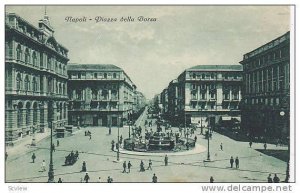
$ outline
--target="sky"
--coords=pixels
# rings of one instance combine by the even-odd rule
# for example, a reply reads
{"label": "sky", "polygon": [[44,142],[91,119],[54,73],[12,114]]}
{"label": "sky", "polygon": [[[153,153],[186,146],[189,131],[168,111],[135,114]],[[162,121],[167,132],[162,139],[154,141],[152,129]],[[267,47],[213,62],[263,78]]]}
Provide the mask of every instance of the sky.
{"label": "sky", "polygon": [[[196,65],[239,64],[245,54],[274,39],[290,30],[290,7],[286,6],[72,6],[47,6],[47,14],[50,18],[50,22],[55,31],[54,36],[57,41],[69,49],[69,63],[96,64],[113,64],[122,68],[136,85],[138,90],[145,94],[148,100],[168,86],[169,82],[176,78],[186,69]],[[38,20],[44,17],[45,6],[6,6],[6,12],[14,12],[37,27]],[[67,22],[65,17],[81,18],[86,16],[87,22]],[[95,17],[112,18],[117,18],[117,22],[96,22]],[[156,18],[155,22],[140,22],[136,19],[140,16],[147,18]],[[128,17],[135,18],[135,22],[120,22],[121,17]]]}

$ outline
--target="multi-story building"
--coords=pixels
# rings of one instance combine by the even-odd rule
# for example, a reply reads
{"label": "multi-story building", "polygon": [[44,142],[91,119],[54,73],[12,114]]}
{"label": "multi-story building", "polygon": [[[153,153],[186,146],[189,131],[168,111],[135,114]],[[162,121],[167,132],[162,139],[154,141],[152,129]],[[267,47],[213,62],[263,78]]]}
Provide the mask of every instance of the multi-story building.
{"label": "multi-story building", "polygon": [[197,124],[201,123],[203,127],[208,125],[209,119],[211,124],[218,123],[225,120],[235,120],[240,121],[240,113],[239,106],[241,99],[242,73],[242,65],[199,65],[189,68],[180,74],[176,81],[172,81],[169,85],[169,113],[171,122],[184,123],[188,124],[192,123]]}
{"label": "multi-story building", "polygon": [[66,68],[68,60],[68,50],[54,38],[54,29],[51,27],[48,16],[44,15],[44,19],[40,20],[37,28],[21,17],[13,13],[6,13],[5,24],[5,136],[7,145],[12,145],[24,137],[36,131],[44,132],[46,128],[53,126],[55,128],[66,124],[67,116],[67,73]]}
{"label": "multi-story building", "polygon": [[136,87],[124,70],[114,65],[98,64],[68,64],[68,71],[69,81],[68,85],[69,103],[68,109],[69,113],[69,124],[76,125],[107,126],[116,126],[121,122],[117,120],[121,118],[124,122],[128,117],[128,113],[133,113],[134,94]]}
{"label": "multi-story building", "polygon": [[290,77],[290,34],[289,32],[244,55],[243,60],[239,63],[243,64],[244,70],[244,86],[242,112],[242,128],[252,136],[267,136],[277,138],[285,137],[288,135],[289,123],[289,115]]}
{"label": "multi-story building", "polygon": [[179,114],[178,101],[178,80],[176,79],[170,82],[168,86],[168,105],[167,112],[168,110],[167,116],[171,124],[174,125],[174,126],[179,124],[178,119]]}

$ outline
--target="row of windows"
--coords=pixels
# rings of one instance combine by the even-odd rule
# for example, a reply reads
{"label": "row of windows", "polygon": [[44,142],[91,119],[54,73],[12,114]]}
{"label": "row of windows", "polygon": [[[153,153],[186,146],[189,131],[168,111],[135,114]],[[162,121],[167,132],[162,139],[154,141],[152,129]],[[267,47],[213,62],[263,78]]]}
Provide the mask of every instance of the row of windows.
{"label": "row of windows", "polygon": [[[239,100],[240,96],[239,98],[239,92],[232,92],[231,96],[230,93],[225,93],[221,94],[223,95],[223,100],[228,100],[232,99],[235,100]],[[199,95],[199,99],[202,100],[207,100],[208,96],[210,97],[209,99],[215,99],[216,97],[216,93],[214,92],[210,92],[209,95],[206,94],[208,93],[202,93]],[[191,93],[191,96],[192,100],[198,100],[198,95],[195,93]]]}
{"label": "row of windows", "polygon": [[120,77],[121,76],[117,73],[90,73],[80,72],[78,73],[70,73],[69,75],[69,79],[77,79],[75,78],[82,79],[99,79],[97,78],[101,79],[103,78],[106,79],[112,79],[110,78],[116,79]]}
{"label": "row of windows", "polygon": [[215,78],[219,79],[223,78],[224,79],[236,79],[241,78],[241,75],[236,73],[226,73],[218,74],[218,78],[215,72],[211,72],[213,73],[190,73],[189,76],[193,78],[191,79],[217,79]]}
{"label": "row of windows", "polygon": [[[190,109],[206,110],[216,110],[216,106],[215,103],[213,103],[209,104],[209,105],[205,103],[200,104],[196,105],[198,104],[196,102],[192,102],[190,106],[192,108]],[[237,109],[240,107],[236,104],[232,103],[232,104],[231,104],[226,103],[222,104],[222,109]]]}
{"label": "row of windows", "polygon": [[256,71],[249,74],[246,74],[245,78],[246,86],[246,93],[258,92],[277,91],[281,90],[287,87],[286,83],[285,78],[286,71],[285,66],[281,65],[279,66],[275,66],[269,69],[262,70],[260,71]]}
{"label": "row of windows", "polygon": [[[39,86],[40,84],[40,91],[43,92],[43,85],[44,85],[42,80],[41,78],[39,84],[38,83],[38,81],[36,77],[32,77],[32,80],[30,80],[29,75],[25,75],[24,80],[22,79],[21,73],[17,73],[16,80],[16,90],[18,91],[22,90],[23,91],[31,91],[35,92],[39,91],[38,84]],[[54,83],[53,79],[49,78],[48,81],[48,92],[54,92],[54,91],[58,94],[66,94],[66,85],[63,83],[57,82],[54,89]],[[23,82],[24,81],[24,84]]]}
{"label": "row of windows", "polygon": [[285,57],[289,57],[289,48],[287,47],[283,48],[282,48],[269,53],[267,53],[259,57],[257,57],[250,62],[251,63],[246,64],[246,69],[251,69],[266,65],[271,62],[276,60],[281,59]]}
{"label": "row of windows", "polygon": [[[42,43],[43,43],[43,36],[38,33],[38,31],[36,34],[36,29],[32,28],[33,27],[28,27],[28,25],[14,16],[9,16],[9,23],[5,23],[13,27],[27,36],[33,39]],[[53,43],[49,42],[48,41],[46,45],[49,46],[54,49],[59,53],[64,56],[67,57],[67,53],[64,49],[54,42]]]}
{"label": "row of windows", "polygon": [[249,99],[245,99],[245,104],[253,104],[251,105],[258,104],[262,104],[274,106],[272,105],[276,106],[279,105],[281,101],[280,102],[280,98],[276,97],[272,97],[274,98],[259,98],[253,99],[255,98]]}
{"label": "row of windows", "polygon": [[[200,87],[201,90],[205,90],[207,89],[212,90],[216,89],[216,85],[214,84],[191,84],[191,89],[196,90],[198,86],[199,87]],[[240,89],[239,86],[232,86],[226,85],[222,85],[222,89],[225,90],[230,90],[230,89],[234,90],[238,90]]]}
{"label": "row of windows", "polygon": [[[15,54],[13,54],[14,50],[13,49],[13,42],[11,41],[7,43],[8,50],[7,51],[8,57],[13,58],[13,57],[17,60],[22,61],[29,65],[31,65],[35,67],[44,67],[43,62],[43,53],[40,53],[27,47],[26,47],[22,49],[21,43],[16,46]],[[46,67],[48,69],[56,72],[57,74],[66,75],[66,65],[56,59],[56,58],[49,56],[46,55],[47,58]]]}

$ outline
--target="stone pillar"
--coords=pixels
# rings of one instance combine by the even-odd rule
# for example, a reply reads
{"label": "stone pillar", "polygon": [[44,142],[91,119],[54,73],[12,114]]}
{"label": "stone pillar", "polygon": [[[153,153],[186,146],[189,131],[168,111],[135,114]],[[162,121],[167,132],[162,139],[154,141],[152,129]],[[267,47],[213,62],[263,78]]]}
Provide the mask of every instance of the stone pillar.
{"label": "stone pillar", "polygon": [[26,116],[27,110],[26,112],[27,109],[26,108],[22,108],[21,111],[22,121],[20,126],[23,132],[23,136],[27,135],[26,134],[25,132],[26,130]]}
{"label": "stone pillar", "polygon": [[47,107],[43,104],[41,104],[40,107],[40,132],[44,133],[46,128],[48,127],[47,119],[48,115],[48,114],[47,110],[48,111]]}

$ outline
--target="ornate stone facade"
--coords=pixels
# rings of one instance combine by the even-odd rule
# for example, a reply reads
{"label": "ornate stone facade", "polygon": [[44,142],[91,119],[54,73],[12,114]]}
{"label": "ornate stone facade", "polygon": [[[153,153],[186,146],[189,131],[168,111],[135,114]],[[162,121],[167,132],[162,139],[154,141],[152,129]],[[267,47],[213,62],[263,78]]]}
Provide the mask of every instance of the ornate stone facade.
{"label": "ornate stone facade", "polygon": [[54,37],[54,31],[49,22],[49,19],[46,14],[43,19],[39,21],[39,27],[34,26],[19,16],[13,13],[6,13],[5,24],[5,136],[7,145],[12,145],[22,138],[35,132],[44,132],[53,122],[53,128],[65,125],[67,122],[67,103],[68,99],[67,94],[67,71],[66,67],[68,60],[68,51],[65,47],[58,43]]}

